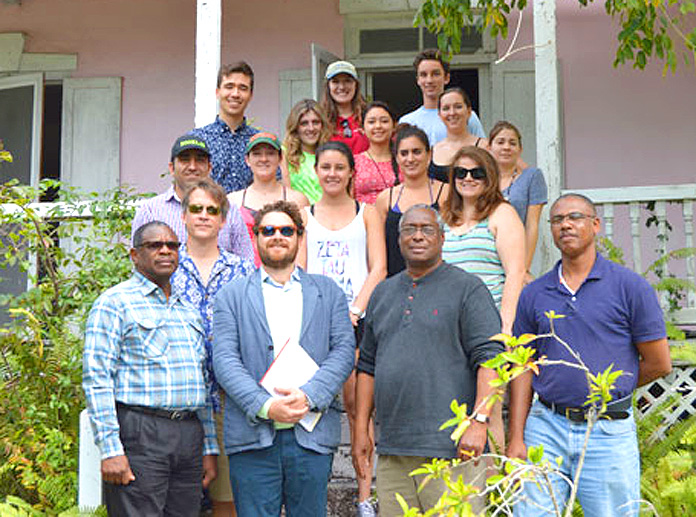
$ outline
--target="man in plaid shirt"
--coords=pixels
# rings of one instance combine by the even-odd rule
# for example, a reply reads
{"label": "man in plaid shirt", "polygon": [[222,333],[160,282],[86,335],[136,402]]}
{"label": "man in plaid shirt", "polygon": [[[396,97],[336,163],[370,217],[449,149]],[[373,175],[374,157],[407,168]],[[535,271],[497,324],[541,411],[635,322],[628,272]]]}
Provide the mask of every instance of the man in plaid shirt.
{"label": "man in plaid shirt", "polygon": [[218,448],[205,369],[204,329],[199,313],[183,301],[180,293],[172,289],[170,279],[178,264],[179,241],[173,231],[165,223],[153,221],[135,231],[130,255],[135,268],[134,276],[104,292],[94,304],[87,323],[83,363],[83,384],[90,418],[102,457],[101,470],[107,509],[110,515],[129,516],[173,515],[194,516],[199,513],[201,485],[206,486],[216,477]]}

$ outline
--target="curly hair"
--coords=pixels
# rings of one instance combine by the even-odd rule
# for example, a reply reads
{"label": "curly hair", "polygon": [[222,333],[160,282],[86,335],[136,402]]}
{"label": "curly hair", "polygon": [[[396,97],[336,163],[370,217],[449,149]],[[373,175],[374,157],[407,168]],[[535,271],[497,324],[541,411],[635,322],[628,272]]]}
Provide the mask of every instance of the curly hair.
{"label": "curly hair", "polygon": [[444,200],[441,210],[444,221],[450,226],[456,226],[462,223],[462,210],[465,202],[455,186],[454,168],[459,160],[464,157],[469,158],[485,170],[486,174],[483,192],[475,202],[478,219],[482,220],[486,218],[502,203],[507,203],[499,189],[499,171],[496,161],[488,151],[474,146],[465,146],[455,154],[449,167],[448,175],[450,186],[448,193]]}
{"label": "curly hair", "polygon": [[310,111],[315,113],[321,119],[322,127],[317,144],[317,147],[330,139],[332,135],[332,128],[329,124],[328,120],[324,111],[318,103],[311,99],[303,99],[294,105],[289,114],[286,123],[286,135],[284,139],[283,144],[286,160],[290,169],[298,170],[303,159],[302,144],[298,133],[301,118]]}

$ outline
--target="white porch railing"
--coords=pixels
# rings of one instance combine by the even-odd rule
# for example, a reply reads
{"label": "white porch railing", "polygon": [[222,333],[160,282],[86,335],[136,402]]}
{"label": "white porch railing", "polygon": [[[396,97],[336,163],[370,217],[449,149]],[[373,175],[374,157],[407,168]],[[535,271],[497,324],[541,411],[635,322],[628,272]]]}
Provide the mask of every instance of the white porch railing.
{"label": "white porch railing", "polygon": [[[640,274],[657,258],[677,249],[694,247],[694,206],[696,202],[696,183],[692,184],[574,190],[566,190],[562,193],[573,192],[583,194],[596,203],[602,217],[604,235],[616,244],[626,245],[627,265]],[[696,293],[692,290],[688,290],[681,309],[673,314],[677,323],[696,325]],[[678,276],[682,276],[692,283],[696,282],[695,259],[693,255],[684,259],[682,266],[675,264],[684,269],[677,272]],[[672,265],[668,261],[663,268],[664,273],[668,274]],[[654,254],[653,260],[645,261],[645,255],[650,252]],[[651,228],[647,227],[648,218],[653,218],[654,224]],[[654,203],[653,210],[648,211],[645,206],[649,203]]]}

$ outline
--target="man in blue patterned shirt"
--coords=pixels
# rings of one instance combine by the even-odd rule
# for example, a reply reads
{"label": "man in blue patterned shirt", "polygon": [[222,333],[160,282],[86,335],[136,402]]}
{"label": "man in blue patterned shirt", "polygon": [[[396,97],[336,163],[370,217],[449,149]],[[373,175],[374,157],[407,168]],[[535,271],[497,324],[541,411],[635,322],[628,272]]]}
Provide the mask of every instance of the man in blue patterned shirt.
{"label": "man in blue patterned shirt", "polygon": [[156,221],[145,224],[135,232],[130,256],[135,268],[134,276],[104,292],[94,304],[87,323],[83,362],[83,386],[96,443],[102,452],[101,468],[106,506],[109,514],[123,516],[166,515],[197,516],[199,512],[201,484],[205,487],[216,477],[216,457],[219,453],[205,367],[204,330],[200,316],[170,284],[170,277],[177,268],[179,243],[173,231],[164,223]]}
{"label": "man in blue patterned shirt", "polygon": [[192,134],[204,139],[211,150],[212,164],[212,178],[225,189],[227,193],[244,189],[251,183],[252,173],[245,161],[245,149],[250,138],[260,130],[246,124],[245,111],[253,96],[254,78],[253,69],[245,62],[241,61],[237,63],[222,66],[218,74],[216,94],[219,104],[219,113],[214,122],[203,127],[193,130]]}
{"label": "man in blue patterned shirt", "polygon": [[[184,213],[183,219],[188,235],[186,245],[180,248],[180,259],[179,266],[173,276],[171,282],[174,289],[182,293],[184,298],[201,313],[205,330],[206,367],[211,380],[210,390],[217,427],[219,445],[222,437],[222,411],[219,387],[215,379],[212,367],[212,346],[213,302],[218,291],[233,279],[251,274],[255,269],[254,263],[220,249],[217,237],[229,210],[230,205],[223,189],[213,182],[204,180],[194,184],[184,197],[182,203]],[[211,485],[209,489],[215,515],[235,515],[227,459],[226,455],[218,455],[218,477]]]}

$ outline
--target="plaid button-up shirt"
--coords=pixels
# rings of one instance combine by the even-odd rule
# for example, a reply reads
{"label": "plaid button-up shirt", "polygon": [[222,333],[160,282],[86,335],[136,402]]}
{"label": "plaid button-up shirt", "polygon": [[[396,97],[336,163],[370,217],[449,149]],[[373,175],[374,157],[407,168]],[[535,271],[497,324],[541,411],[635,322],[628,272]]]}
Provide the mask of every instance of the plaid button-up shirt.
{"label": "plaid button-up shirt", "polygon": [[208,394],[205,364],[204,330],[200,315],[183,300],[180,294],[173,290],[168,301],[160,288],[137,271],[130,279],[111,288],[99,297],[92,308],[87,323],[83,361],[83,386],[86,396],[88,412],[95,432],[95,440],[104,458],[125,454],[120,438],[115,402],[171,410],[196,410],[205,432],[204,454],[219,454],[210,398]]}

